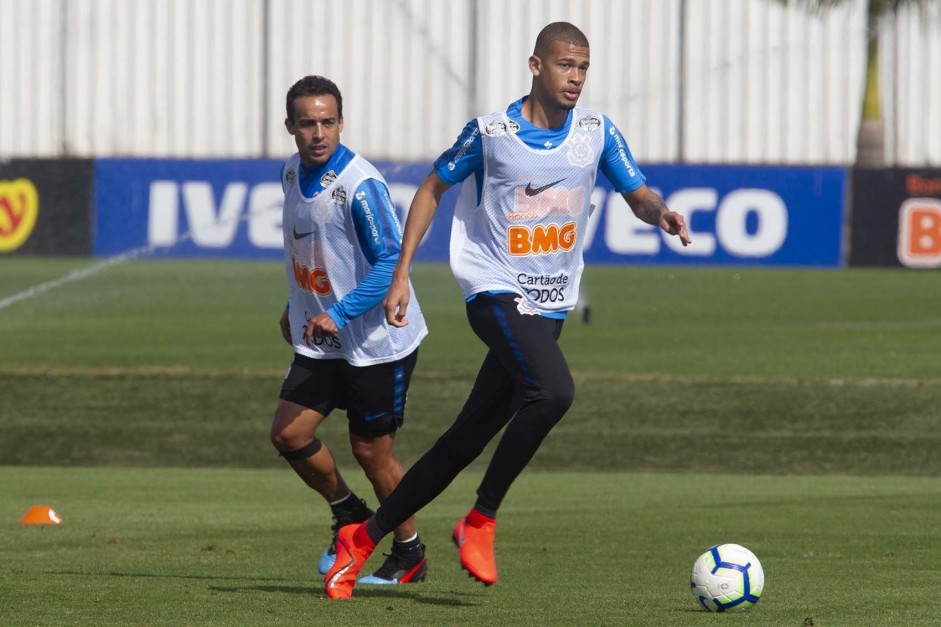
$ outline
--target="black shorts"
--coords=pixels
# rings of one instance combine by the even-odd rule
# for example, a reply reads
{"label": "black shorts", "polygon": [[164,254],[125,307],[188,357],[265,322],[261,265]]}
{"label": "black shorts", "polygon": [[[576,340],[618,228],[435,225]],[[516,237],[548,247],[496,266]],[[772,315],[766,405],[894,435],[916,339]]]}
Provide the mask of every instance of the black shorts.
{"label": "black shorts", "polygon": [[406,399],[412,373],[417,361],[418,349],[398,361],[360,367],[354,366],[341,359],[314,359],[296,354],[282,385],[280,393],[280,398],[314,410],[326,416],[335,408],[346,409],[350,432],[363,437],[379,437],[393,433],[403,424]]}

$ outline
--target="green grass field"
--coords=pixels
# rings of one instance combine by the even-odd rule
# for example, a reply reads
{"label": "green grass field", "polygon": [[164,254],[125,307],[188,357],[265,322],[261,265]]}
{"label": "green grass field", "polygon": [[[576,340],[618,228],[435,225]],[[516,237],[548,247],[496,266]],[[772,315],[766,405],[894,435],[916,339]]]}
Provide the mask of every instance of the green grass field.
{"label": "green grass field", "polygon": [[[576,403],[512,490],[502,511],[497,550],[501,580],[489,590],[469,581],[459,569],[448,536],[454,521],[468,509],[489,451],[418,517],[429,552],[429,581],[393,589],[359,588],[352,604],[326,601],[313,566],[328,537],[328,509],[279,461],[267,439],[269,419],[290,354],[276,327],[285,295],[283,269],[279,263],[138,261],[117,265],[0,308],[0,624],[432,624],[501,624],[698,625],[723,620],[760,625],[936,625],[941,499],[941,296],[936,272],[588,267],[583,285],[592,305],[592,324],[570,319],[561,338],[578,384]],[[444,265],[418,265],[412,276],[432,331],[422,349],[397,450],[405,465],[415,460],[451,422],[467,393],[484,350],[467,327],[457,287]],[[762,602],[747,614],[719,617],[698,611],[687,589],[688,570],[699,553],[716,542],[738,542],[754,550],[766,568],[767,586]],[[94,263],[86,259],[0,259],[0,301]],[[345,420],[337,414],[321,430],[358,492],[370,491],[345,450]],[[66,523],[48,527],[20,527],[18,517],[37,502],[52,505]]]}

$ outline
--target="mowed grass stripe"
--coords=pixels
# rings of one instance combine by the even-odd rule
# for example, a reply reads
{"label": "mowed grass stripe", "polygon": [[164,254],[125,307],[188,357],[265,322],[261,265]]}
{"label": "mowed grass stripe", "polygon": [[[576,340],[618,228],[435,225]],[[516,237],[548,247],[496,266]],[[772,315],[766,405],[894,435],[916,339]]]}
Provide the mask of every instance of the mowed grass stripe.
{"label": "mowed grass stripe", "polygon": [[[644,375],[834,379],[941,379],[941,334],[931,332],[941,320],[941,296],[935,273],[894,270],[844,270],[587,266],[581,287],[591,306],[591,324],[582,324],[575,315],[566,323],[561,342],[573,371]],[[281,338],[277,322],[285,300],[284,267],[276,262],[201,261],[195,262],[162,260],[119,264],[79,283],[69,284],[4,309],[0,319],[0,364],[11,369],[34,366],[89,367],[191,367],[208,370],[283,370],[291,354]],[[415,264],[412,279],[430,328],[419,362],[418,372],[476,372],[485,349],[468,327],[461,296],[446,264]],[[13,294],[83,261],[9,258],[0,273],[0,297]]]}
{"label": "mowed grass stripe", "polygon": [[[869,377],[860,379],[820,377],[764,376],[729,376],[650,374],[576,370],[571,373],[576,381],[602,381],[688,383],[718,383],[760,385],[764,384],[846,386],[904,388],[941,385],[941,378],[881,378]],[[221,378],[264,379],[284,376],[284,370],[266,369],[240,369],[234,370],[195,368],[186,366],[84,367],[36,366],[17,368],[0,366],[0,376],[19,377],[53,376],[60,377],[96,378],[142,376],[200,378],[214,379]],[[421,372],[415,371],[412,380],[473,379],[476,373],[469,371]]]}
{"label": "mowed grass stripe", "polygon": [[[903,386],[800,381],[729,381],[716,378],[629,378],[602,373],[579,379],[574,405],[545,441],[531,466],[542,470],[848,474],[941,475],[941,440],[937,385]],[[115,369],[102,376],[9,374],[0,378],[0,458],[5,464],[282,467],[268,439],[268,429],[282,375],[193,371],[164,375]],[[472,377],[452,372],[415,376],[409,396],[405,424],[395,444],[403,464],[415,461],[455,419],[472,383]],[[348,452],[345,415],[339,410],[318,431],[345,468],[356,467]],[[485,451],[476,465],[483,465],[490,455]]]}

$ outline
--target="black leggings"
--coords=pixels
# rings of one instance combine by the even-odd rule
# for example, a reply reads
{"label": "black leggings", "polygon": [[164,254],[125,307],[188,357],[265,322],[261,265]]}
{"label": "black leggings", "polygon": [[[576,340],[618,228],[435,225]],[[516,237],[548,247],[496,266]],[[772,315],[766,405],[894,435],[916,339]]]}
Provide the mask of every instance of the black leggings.
{"label": "black leggings", "polygon": [[410,469],[377,511],[375,521],[378,530],[385,535],[438,496],[468,464],[478,457],[489,442],[503,427],[507,426],[477,492],[479,505],[491,511],[497,511],[511,485],[536,452],[544,438],[570,407],[574,397],[574,381],[557,341],[564,321],[519,312],[514,294],[480,294],[467,304],[467,316],[473,330],[489,349],[468,399],[454,423]]}

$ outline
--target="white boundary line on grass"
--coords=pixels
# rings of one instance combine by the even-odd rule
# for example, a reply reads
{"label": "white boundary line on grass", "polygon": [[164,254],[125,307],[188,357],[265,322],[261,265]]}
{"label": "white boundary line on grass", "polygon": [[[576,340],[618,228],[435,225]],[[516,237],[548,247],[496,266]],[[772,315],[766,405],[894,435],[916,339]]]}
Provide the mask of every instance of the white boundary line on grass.
{"label": "white boundary line on grass", "polygon": [[[143,246],[115,255],[88,267],[73,271],[57,279],[44,283],[36,285],[22,292],[0,299],[0,310],[18,302],[32,298],[63,285],[84,279],[98,274],[107,268],[151,253],[159,248],[175,246],[192,238],[192,231],[188,231],[179,235],[175,241],[158,245],[150,244]],[[252,215],[265,209],[257,209],[248,211],[235,217],[220,221],[219,226],[248,220]]]}
{"label": "white boundary line on grass", "polygon": [[[175,246],[192,238],[191,232],[182,233],[172,244],[155,245],[151,244],[143,246],[112,256],[92,265],[71,272],[57,279],[33,286],[19,293],[0,299],[0,310],[21,301],[36,297],[52,289],[96,275],[109,267],[149,254],[162,247]],[[251,212],[248,212],[244,218],[240,217],[238,221],[246,219]]]}
{"label": "white boundary line on grass", "polygon": [[108,267],[121,263],[147,252],[152,247],[144,247],[118,255],[84,268],[73,271],[57,279],[33,286],[26,290],[0,300],[0,310],[21,301],[29,299],[66,284],[81,280],[98,274]]}

